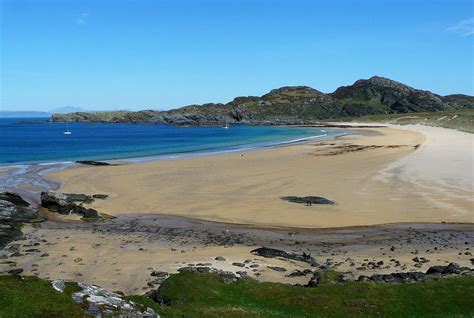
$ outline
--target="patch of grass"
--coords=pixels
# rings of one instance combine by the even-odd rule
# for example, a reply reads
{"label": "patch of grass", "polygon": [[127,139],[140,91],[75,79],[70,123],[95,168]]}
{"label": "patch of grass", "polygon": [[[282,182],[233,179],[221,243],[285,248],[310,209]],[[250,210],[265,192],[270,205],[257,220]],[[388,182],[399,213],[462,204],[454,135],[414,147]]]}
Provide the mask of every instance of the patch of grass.
{"label": "patch of grass", "polygon": [[[0,318],[15,317],[15,318],[28,317],[65,317],[69,318],[78,317],[86,317],[81,307],[74,302],[67,294],[58,292],[53,289],[50,282],[36,277],[0,276]],[[67,291],[72,293],[74,287],[70,285]]]}
{"label": "patch of grass", "polygon": [[[126,298],[144,306],[152,308],[163,317],[325,317],[472,317],[474,313],[474,276],[451,277],[410,284],[390,284],[370,282],[359,282],[339,283],[335,282],[338,273],[331,271],[320,274],[321,282],[316,288],[308,288],[277,283],[261,283],[251,280],[240,280],[234,283],[225,283],[215,274],[180,273],[172,276],[164,282],[159,295],[169,301],[170,306],[160,306],[145,296],[127,296]],[[65,293],[59,293],[52,288],[50,282],[34,277],[0,276],[0,317],[85,317],[81,307],[73,302],[69,295],[78,289],[76,283],[67,284]]]}
{"label": "patch of grass", "polygon": [[[438,112],[409,113],[399,114],[376,115],[366,116],[358,118],[351,118],[350,120],[357,122],[371,122],[388,123],[404,125],[409,124],[422,124],[432,126],[436,126],[474,133],[474,109],[467,109],[463,110],[459,110]],[[349,118],[342,118],[341,121],[347,121]]]}
{"label": "patch of grass", "polygon": [[370,282],[335,283],[334,279],[337,273],[329,272],[323,274],[321,284],[315,288],[308,288],[277,283],[260,283],[249,280],[241,280],[234,283],[223,283],[216,274],[181,273],[170,277],[161,288],[160,295],[171,301],[171,305],[161,307],[142,296],[129,296],[131,300],[153,308],[164,317],[329,317],[472,317],[474,313],[474,277],[470,276],[453,277],[410,284],[389,284]]}

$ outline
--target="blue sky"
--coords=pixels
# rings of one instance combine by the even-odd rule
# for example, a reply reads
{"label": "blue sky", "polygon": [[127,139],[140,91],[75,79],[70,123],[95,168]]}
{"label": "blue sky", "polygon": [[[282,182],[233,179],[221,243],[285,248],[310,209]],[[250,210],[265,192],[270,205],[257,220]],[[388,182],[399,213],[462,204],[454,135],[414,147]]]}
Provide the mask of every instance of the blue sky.
{"label": "blue sky", "polygon": [[352,84],[355,80],[376,75],[385,76],[412,86],[441,94],[460,93],[474,95],[473,74],[474,13],[472,0],[404,1],[298,1],[240,0],[190,1],[107,0],[83,1],[1,0],[1,110],[47,110],[68,105],[97,110],[120,109],[167,109],[195,103],[226,102],[243,95],[261,95],[274,88],[287,85],[307,85],[329,93],[339,86]]}

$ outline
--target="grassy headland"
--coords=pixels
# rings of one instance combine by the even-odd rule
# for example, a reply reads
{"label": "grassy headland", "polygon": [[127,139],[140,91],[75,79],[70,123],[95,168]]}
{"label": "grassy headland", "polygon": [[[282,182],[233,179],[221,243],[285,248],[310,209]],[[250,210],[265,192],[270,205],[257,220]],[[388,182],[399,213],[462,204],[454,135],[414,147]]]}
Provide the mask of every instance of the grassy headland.
{"label": "grassy headland", "polygon": [[336,119],[372,115],[400,114],[416,112],[436,112],[474,108],[474,97],[465,95],[454,95],[442,96],[426,91],[419,90],[389,79],[375,76],[369,79],[356,81],[353,85],[341,87],[333,92],[328,94],[306,86],[281,87],[261,96],[249,96],[237,97],[229,103],[211,103],[200,105],[192,105],[166,111],[145,110],[134,112],[121,111],[111,112],[54,114],[52,120],[56,122],[70,122],[137,123],[183,125],[213,125],[227,123],[266,124],[297,124],[314,123],[320,120]]}

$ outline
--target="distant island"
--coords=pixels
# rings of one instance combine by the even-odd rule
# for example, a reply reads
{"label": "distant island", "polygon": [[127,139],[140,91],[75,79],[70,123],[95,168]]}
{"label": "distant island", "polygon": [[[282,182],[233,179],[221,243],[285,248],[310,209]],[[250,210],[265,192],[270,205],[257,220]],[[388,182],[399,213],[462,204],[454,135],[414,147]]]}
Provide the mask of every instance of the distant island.
{"label": "distant island", "polygon": [[64,114],[76,112],[89,112],[91,111],[76,107],[70,106],[66,106],[46,111],[26,111],[4,110],[0,110],[0,118],[39,118],[50,117],[54,114]]}
{"label": "distant island", "polygon": [[226,104],[218,103],[209,103],[201,105],[191,105],[167,111],[145,110],[139,111],[77,112],[66,114],[53,114],[51,121],[56,122],[90,122],[113,123],[137,123],[183,125],[214,125],[224,123],[266,124],[304,124],[322,120],[358,117],[369,115],[397,114],[423,112],[437,112],[451,110],[470,109],[474,108],[474,97],[460,94],[441,96],[434,93],[413,88],[404,84],[383,77],[375,76],[368,79],[357,80],[353,85],[340,87],[332,93],[327,94],[307,86],[289,86],[275,89],[260,97],[254,96],[238,97]]}
{"label": "distant island", "polygon": [[37,111],[0,111],[0,118],[42,118],[51,117],[52,114],[47,112]]}

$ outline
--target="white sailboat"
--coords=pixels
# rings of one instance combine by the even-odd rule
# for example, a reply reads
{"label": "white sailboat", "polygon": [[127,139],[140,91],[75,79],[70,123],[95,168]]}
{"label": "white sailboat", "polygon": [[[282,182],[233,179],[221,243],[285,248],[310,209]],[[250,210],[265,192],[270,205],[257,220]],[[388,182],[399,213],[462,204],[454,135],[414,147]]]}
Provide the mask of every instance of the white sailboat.
{"label": "white sailboat", "polygon": [[67,122],[67,129],[62,133],[65,135],[71,135],[72,133],[69,129],[69,125]]}
{"label": "white sailboat", "polygon": [[226,119],[225,124],[222,128],[227,129],[229,128],[229,126],[227,121]]}

